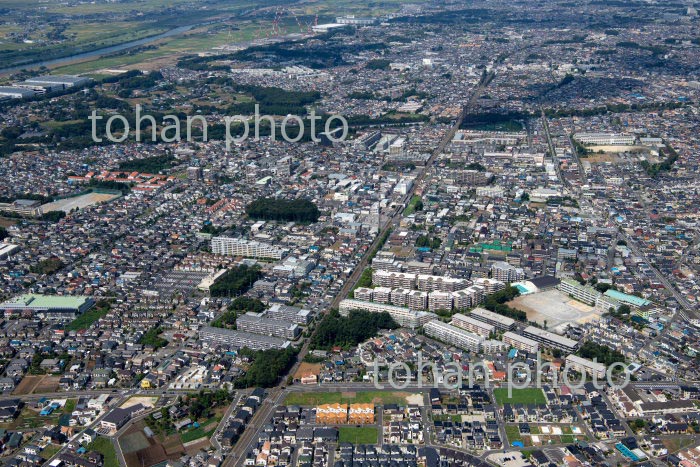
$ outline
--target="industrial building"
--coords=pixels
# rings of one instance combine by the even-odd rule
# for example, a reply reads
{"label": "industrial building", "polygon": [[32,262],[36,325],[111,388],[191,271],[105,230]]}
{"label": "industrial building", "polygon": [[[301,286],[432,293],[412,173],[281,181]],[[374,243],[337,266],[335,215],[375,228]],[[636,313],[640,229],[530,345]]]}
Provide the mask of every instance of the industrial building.
{"label": "industrial building", "polygon": [[88,78],[69,75],[58,75],[54,76],[48,75],[26,79],[22,84],[22,86],[40,88],[50,92],[55,91],[64,90],[69,88],[82,86],[92,81]]}
{"label": "industrial building", "polygon": [[14,298],[0,304],[0,310],[11,313],[22,313],[30,310],[34,316],[41,317],[48,320],[64,321],[74,319],[94,306],[95,302],[91,297],[81,296],[53,296],[34,294],[26,294]]}
{"label": "industrial building", "polygon": [[17,99],[22,98],[27,98],[32,97],[38,93],[34,90],[21,87],[0,86],[0,96]]}
{"label": "industrial building", "polygon": [[364,26],[374,25],[377,21],[373,18],[361,17],[357,17],[353,15],[344,16],[336,17],[336,23],[339,24],[351,25]]}

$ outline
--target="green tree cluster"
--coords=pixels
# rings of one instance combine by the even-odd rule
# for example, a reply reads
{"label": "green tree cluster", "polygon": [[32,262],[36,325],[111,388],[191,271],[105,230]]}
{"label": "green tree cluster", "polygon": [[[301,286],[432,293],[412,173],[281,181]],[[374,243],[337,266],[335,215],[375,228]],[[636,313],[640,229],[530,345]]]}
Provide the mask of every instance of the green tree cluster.
{"label": "green tree cluster", "polygon": [[210,287],[210,293],[212,297],[227,297],[240,295],[248,291],[252,286],[262,275],[259,265],[253,266],[241,265],[228,271],[220,277],[218,281]]}
{"label": "green tree cluster", "polygon": [[314,203],[305,199],[295,199],[291,200],[270,198],[260,198],[250,203],[246,208],[246,213],[252,218],[257,220],[278,221],[309,223],[316,222],[320,216],[320,212]]}
{"label": "green tree cluster", "polygon": [[599,344],[592,341],[586,341],[576,353],[581,357],[592,360],[597,358],[597,362],[605,364],[607,366],[618,362],[625,363],[625,358],[621,353],[604,345]]}
{"label": "green tree cluster", "polygon": [[240,354],[249,356],[254,360],[244,376],[236,380],[235,387],[274,387],[278,382],[280,377],[286,374],[293,365],[296,360],[297,350],[291,346],[285,349],[271,349],[263,351],[252,351],[248,349],[242,349]]}
{"label": "green tree cluster", "polygon": [[509,301],[520,295],[519,290],[515,287],[509,286],[504,289],[487,296],[484,303],[484,308],[495,313],[523,322],[527,321],[527,316],[525,312],[512,308],[505,304]]}
{"label": "green tree cluster", "polygon": [[169,343],[166,339],[160,337],[162,330],[160,327],[156,327],[149,330],[143,335],[139,341],[139,343],[145,346],[150,346],[157,349],[164,347]]}
{"label": "green tree cluster", "polygon": [[376,335],[380,329],[395,329],[399,326],[388,313],[376,313],[360,310],[352,310],[347,317],[341,316],[337,310],[331,310],[319,324],[311,340],[311,347],[317,349],[329,349],[335,346],[352,347]]}

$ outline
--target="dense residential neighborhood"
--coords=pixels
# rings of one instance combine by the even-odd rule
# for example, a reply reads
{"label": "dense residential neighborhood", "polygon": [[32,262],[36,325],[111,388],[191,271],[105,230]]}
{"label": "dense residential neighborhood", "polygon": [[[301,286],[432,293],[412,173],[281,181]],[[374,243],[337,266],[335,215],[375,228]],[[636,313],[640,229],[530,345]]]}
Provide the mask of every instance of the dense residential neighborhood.
{"label": "dense residential neighborhood", "polygon": [[[700,466],[700,240],[698,200],[700,52],[697,9],[693,2],[504,1],[332,2],[175,2],[156,12],[150,2],[69,1],[3,5],[0,32],[0,396],[0,463],[10,467],[469,466]],[[88,39],[103,28],[100,45]]]}

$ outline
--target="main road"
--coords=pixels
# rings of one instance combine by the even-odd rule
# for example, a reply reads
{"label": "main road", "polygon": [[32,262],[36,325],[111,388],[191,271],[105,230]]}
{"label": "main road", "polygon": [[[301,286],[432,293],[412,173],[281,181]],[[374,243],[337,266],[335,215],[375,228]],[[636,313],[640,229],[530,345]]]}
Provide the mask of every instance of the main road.
{"label": "main road", "polygon": [[[420,169],[415,181],[391,216],[385,222],[368,249],[355,267],[352,273],[325,312],[338,308],[339,304],[350,292],[368,265],[374,252],[381,248],[386,233],[399,225],[403,213],[418,187],[422,186],[432,167],[447,146],[451,142],[467,116],[473,109],[476,102],[495,75],[492,71],[477,85],[454,124],[445,134],[431,154],[424,167]],[[280,383],[276,388],[271,389],[264,403],[256,413],[232,451],[221,467],[231,467],[242,465],[245,459],[245,455],[250,449],[261,427],[271,415],[274,408],[278,404],[285,393],[286,384],[284,374]],[[302,346],[295,363],[287,375],[294,375],[308,352],[313,333]]]}

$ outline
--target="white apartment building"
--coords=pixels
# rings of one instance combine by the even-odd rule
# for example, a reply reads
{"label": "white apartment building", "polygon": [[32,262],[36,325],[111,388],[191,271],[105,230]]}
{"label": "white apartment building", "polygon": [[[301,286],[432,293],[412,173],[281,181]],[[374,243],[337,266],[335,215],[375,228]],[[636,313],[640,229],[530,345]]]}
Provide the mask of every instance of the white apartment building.
{"label": "white apartment building", "polygon": [[241,256],[253,258],[261,258],[280,259],[285,255],[286,251],[272,245],[256,241],[252,241],[243,239],[226,237],[213,237],[211,240],[212,253],[221,255],[236,256]]}
{"label": "white apartment building", "polygon": [[458,313],[452,316],[452,325],[453,325],[466,330],[482,336],[487,337],[492,333],[495,332],[495,326],[464,315],[460,313]]}
{"label": "white apartment building", "polygon": [[391,305],[381,304],[351,299],[345,299],[340,302],[339,307],[340,314],[343,316],[348,316],[351,310],[362,310],[377,313],[388,312],[396,322],[401,326],[415,329],[436,318],[436,314]]}
{"label": "white apartment building", "polygon": [[573,354],[571,354],[566,357],[566,364],[569,368],[579,372],[580,373],[587,373],[594,375],[598,378],[604,378],[606,374],[606,367],[604,364],[595,362],[591,360],[580,357]]}
{"label": "white apartment building", "polygon": [[425,333],[429,337],[434,338],[447,344],[456,346],[462,349],[477,352],[481,350],[482,345],[484,338],[468,331],[437,320],[433,320],[425,324],[423,328]]}
{"label": "white apartment building", "polygon": [[510,331],[503,334],[503,342],[519,350],[531,353],[536,353],[539,348],[539,344],[533,340]]}

